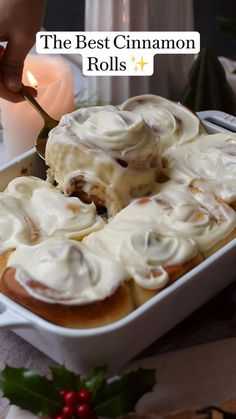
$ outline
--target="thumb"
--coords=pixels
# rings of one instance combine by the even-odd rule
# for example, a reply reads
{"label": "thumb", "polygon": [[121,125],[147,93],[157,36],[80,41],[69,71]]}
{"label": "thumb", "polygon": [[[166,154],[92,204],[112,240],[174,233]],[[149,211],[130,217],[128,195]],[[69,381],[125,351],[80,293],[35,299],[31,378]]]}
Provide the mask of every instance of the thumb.
{"label": "thumb", "polygon": [[0,62],[0,67],[1,77],[3,82],[7,88],[9,90],[13,92],[17,92],[21,89],[22,83],[22,74],[24,65],[24,61],[27,54],[31,46],[28,47],[20,45],[16,42],[10,40],[7,45],[5,52]]}

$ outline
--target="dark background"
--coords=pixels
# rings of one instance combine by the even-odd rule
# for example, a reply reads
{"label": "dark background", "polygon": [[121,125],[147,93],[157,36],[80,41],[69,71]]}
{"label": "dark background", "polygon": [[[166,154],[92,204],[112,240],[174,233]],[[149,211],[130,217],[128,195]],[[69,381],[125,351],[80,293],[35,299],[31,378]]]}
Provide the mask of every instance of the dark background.
{"label": "dark background", "polygon": [[217,27],[216,17],[225,17],[231,19],[236,19],[236,0],[194,0],[194,7],[195,30],[199,31],[201,35],[201,46],[205,46],[213,48],[218,56],[226,56],[230,58],[236,59],[236,39],[231,38],[231,36],[220,31]]}
{"label": "dark background", "polygon": [[[202,46],[212,47],[218,55],[221,55],[236,59],[236,40],[232,39],[229,35],[219,31],[217,27],[216,18],[218,16],[232,18],[230,19],[236,18],[236,0],[194,0],[195,30],[199,31],[201,35],[201,42]],[[84,30],[84,24],[85,0],[48,0],[47,10],[44,25],[47,30],[75,30],[79,31]],[[134,0],[138,2],[143,0]]]}
{"label": "dark background", "polygon": [[70,30],[71,31],[80,31],[84,30],[84,22],[85,4],[85,0],[47,0],[47,5],[46,16],[44,26],[47,30],[56,31]]}

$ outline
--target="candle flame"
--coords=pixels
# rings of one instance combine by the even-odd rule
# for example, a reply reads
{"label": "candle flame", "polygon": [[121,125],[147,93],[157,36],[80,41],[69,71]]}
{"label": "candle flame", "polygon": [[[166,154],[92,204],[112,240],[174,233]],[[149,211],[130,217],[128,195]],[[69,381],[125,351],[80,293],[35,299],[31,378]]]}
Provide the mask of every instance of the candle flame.
{"label": "candle flame", "polygon": [[27,71],[27,77],[29,82],[32,87],[36,88],[38,87],[38,83],[35,77],[32,73],[31,71]]}

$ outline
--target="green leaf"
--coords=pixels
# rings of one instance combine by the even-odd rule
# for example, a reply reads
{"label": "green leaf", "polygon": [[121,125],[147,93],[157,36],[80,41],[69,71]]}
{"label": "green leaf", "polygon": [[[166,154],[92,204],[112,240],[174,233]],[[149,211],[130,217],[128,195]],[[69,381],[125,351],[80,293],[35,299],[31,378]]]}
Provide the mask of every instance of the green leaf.
{"label": "green leaf", "polygon": [[234,19],[229,19],[221,17],[217,17],[216,20],[217,20],[219,29],[230,35],[235,39],[236,39],[236,20]]}
{"label": "green leaf", "polygon": [[85,381],[85,385],[87,389],[91,392],[92,398],[94,398],[96,394],[101,388],[104,384],[106,381],[106,379],[108,374],[108,370],[106,366],[102,366],[100,367],[94,367],[91,373],[90,377],[88,377]]}
{"label": "green leaf", "polygon": [[55,388],[52,382],[41,376],[34,371],[21,368],[20,369],[12,368],[7,366],[4,370],[0,372],[0,389],[3,393],[5,397],[9,399],[11,403],[39,415],[46,414],[55,413],[60,410],[62,404],[61,401],[61,396]]}
{"label": "green leaf", "polygon": [[59,391],[62,388],[76,390],[85,387],[90,391],[93,397],[93,408],[98,415],[114,418],[132,411],[140,397],[145,393],[151,390],[155,383],[155,370],[150,370],[140,369],[119,375],[114,378],[107,381],[107,366],[94,368],[90,376],[85,380],[81,380],[80,376],[69,371],[64,367],[55,367],[51,368],[52,380],[43,377],[31,370],[11,368],[7,366],[4,371],[0,371],[0,389],[10,402],[38,415],[56,413],[60,411],[62,406],[62,400]]}
{"label": "green leaf", "polygon": [[55,389],[56,387],[60,392],[60,389],[67,389],[76,391],[82,388],[83,387],[83,383],[81,380],[79,375],[72,372],[68,370],[63,366],[59,366],[57,367],[51,367],[50,370],[52,374],[52,378]]}
{"label": "green leaf", "polygon": [[155,375],[155,370],[148,370],[140,368],[134,371],[120,375],[109,381],[98,391],[93,404],[95,413],[103,417],[116,418],[121,415],[123,415],[133,411],[136,404],[143,394],[152,390],[153,386],[156,384]]}

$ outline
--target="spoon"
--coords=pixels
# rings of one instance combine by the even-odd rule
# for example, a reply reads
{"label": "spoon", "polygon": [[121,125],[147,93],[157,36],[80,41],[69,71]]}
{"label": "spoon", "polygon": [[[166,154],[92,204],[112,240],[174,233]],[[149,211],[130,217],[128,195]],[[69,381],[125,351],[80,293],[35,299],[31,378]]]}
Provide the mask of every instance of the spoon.
{"label": "spoon", "polygon": [[35,108],[44,120],[44,126],[39,135],[37,139],[35,144],[37,153],[44,161],[45,159],[45,150],[49,132],[59,124],[59,122],[48,115],[35,99],[27,88],[26,86],[22,85],[21,92],[22,96]]}

